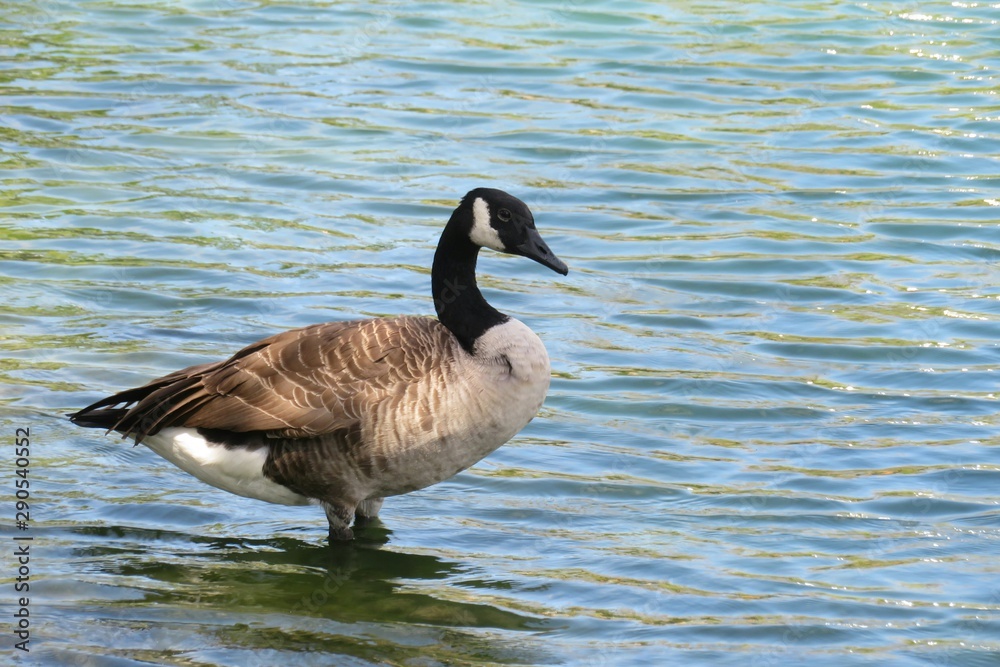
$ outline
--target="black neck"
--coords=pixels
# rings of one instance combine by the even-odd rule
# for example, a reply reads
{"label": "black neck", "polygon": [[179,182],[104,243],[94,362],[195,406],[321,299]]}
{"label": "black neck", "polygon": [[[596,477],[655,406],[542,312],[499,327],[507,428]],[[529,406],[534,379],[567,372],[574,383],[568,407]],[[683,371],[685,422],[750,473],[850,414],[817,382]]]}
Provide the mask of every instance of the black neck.
{"label": "black neck", "polygon": [[453,333],[467,352],[474,354],[475,341],[488,329],[510,319],[487,303],[477,286],[475,272],[479,248],[469,240],[467,233],[457,224],[454,215],[443,233],[436,252],[432,268],[432,293],[435,307],[439,321]]}

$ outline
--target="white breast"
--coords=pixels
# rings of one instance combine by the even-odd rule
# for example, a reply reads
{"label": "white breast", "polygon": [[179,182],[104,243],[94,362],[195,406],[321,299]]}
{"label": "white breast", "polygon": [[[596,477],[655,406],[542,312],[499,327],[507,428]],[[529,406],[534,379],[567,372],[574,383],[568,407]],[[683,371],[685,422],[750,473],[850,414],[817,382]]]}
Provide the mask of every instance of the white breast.
{"label": "white breast", "polygon": [[[371,495],[390,496],[408,492],[442,481],[473,465],[511,439],[536,415],[544,400],[550,380],[549,358],[540,339],[523,323],[513,319],[486,331],[476,342],[475,355],[461,353],[442,374],[430,379],[424,386],[415,387],[412,399],[399,404],[399,412],[380,419],[375,438],[376,447],[392,454],[388,459],[388,468],[370,491]],[[433,414],[433,419],[420,419],[422,414]]]}
{"label": "white breast", "polygon": [[[515,388],[528,390],[526,405],[534,405],[529,418],[533,417],[547,393],[550,377],[550,362],[543,344],[536,334],[528,327],[518,320],[511,318],[506,322],[489,329],[476,341],[475,353],[471,360],[481,367],[480,375],[485,379],[492,376],[503,383],[505,391],[514,392]],[[511,396],[515,404],[523,403],[516,396]]]}

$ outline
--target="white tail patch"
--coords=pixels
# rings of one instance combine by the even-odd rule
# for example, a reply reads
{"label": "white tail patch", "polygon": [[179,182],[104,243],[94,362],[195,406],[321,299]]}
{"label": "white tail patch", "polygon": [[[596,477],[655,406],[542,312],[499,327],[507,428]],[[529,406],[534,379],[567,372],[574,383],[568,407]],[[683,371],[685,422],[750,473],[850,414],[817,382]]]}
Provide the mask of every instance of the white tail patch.
{"label": "white tail patch", "polygon": [[144,439],[143,444],[184,471],[217,488],[242,496],[285,505],[303,505],[311,503],[310,499],[266,478],[263,473],[263,467],[267,459],[268,451],[267,447],[228,447],[208,441],[192,428],[170,427]]}

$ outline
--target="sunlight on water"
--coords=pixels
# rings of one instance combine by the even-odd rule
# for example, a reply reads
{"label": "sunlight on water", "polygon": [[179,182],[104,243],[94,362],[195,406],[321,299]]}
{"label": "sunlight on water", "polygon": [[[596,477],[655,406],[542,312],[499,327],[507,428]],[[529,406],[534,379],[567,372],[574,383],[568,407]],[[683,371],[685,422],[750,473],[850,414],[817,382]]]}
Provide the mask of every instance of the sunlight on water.
{"label": "sunlight on water", "polygon": [[[1000,531],[996,326],[1000,316],[1000,208],[997,6],[983,3],[701,2],[360,3],[194,0],[172,3],[45,0],[1,3],[0,279],[9,295],[0,311],[0,396],[5,433],[31,427],[32,651],[2,650],[33,664],[364,665],[370,664],[773,665],[991,665],[1000,659],[1000,580],[994,558]],[[108,393],[190,364],[221,358],[268,334],[317,321],[432,312],[428,271],[436,239],[458,197],[482,184],[508,190],[526,200],[552,249],[571,266],[565,279],[518,259],[484,253],[478,265],[486,297],[539,332],[553,361],[553,387],[539,419],[485,461],[445,483],[386,502],[381,521],[349,548],[329,549],[321,510],[264,505],[203,486],[140,446],[73,427],[61,416]]]}

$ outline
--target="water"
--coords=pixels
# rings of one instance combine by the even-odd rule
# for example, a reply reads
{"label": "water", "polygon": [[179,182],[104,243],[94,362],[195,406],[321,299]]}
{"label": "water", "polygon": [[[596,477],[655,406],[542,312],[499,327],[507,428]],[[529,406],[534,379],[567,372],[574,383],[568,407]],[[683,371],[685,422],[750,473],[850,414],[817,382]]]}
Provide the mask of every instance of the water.
{"label": "water", "polygon": [[[1000,203],[997,6],[984,3],[704,2],[277,3],[230,0],[0,2],[3,83],[0,253],[3,438],[30,427],[31,530],[13,528],[15,456],[4,450],[4,609],[14,608],[12,534],[31,534],[31,653],[23,656],[5,628],[2,651],[27,665],[327,665],[992,665],[1000,663],[1000,436],[997,429]],[[321,511],[267,505],[206,488],[140,447],[71,426],[61,414],[187,364],[217,359],[267,334],[310,322],[431,311],[428,270],[436,238],[458,196],[479,185],[505,188],[527,200],[549,245],[572,267],[567,279],[518,258],[483,256],[479,267],[487,297],[540,332],[554,361],[552,390],[540,418],[485,462],[445,483],[386,503],[382,521],[347,549],[327,548]]]}

